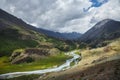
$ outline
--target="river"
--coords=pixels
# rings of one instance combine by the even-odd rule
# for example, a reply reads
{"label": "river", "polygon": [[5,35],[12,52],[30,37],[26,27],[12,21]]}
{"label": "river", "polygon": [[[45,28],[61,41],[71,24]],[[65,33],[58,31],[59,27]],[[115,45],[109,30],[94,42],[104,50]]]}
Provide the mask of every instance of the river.
{"label": "river", "polygon": [[77,54],[75,54],[75,51],[71,51],[73,52],[66,53],[64,54],[72,56],[72,58],[67,60],[66,61],[65,63],[59,66],[54,68],[50,68],[41,70],[30,71],[20,72],[15,72],[2,74],[0,75],[0,79],[7,79],[21,76],[25,75],[38,74],[42,74],[50,72],[56,72],[68,69],[72,66],[69,65],[73,62],[75,62],[75,64],[77,64],[81,58],[81,56]]}

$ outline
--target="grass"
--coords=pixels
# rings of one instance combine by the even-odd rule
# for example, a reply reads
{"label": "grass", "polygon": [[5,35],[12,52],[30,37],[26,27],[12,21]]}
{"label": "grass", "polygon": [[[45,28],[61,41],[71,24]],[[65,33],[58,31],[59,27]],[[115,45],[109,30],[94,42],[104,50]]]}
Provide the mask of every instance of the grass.
{"label": "grass", "polygon": [[81,55],[81,51],[80,50],[76,50],[75,54]]}
{"label": "grass", "polygon": [[71,62],[70,66],[76,65],[75,64],[74,60],[73,62]]}
{"label": "grass", "polygon": [[96,61],[95,64],[100,64],[98,63],[105,62],[111,60],[117,59],[120,58],[120,39],[115,39],[117,40],[112,40],[111,43],[110,43],[107,45],[103,47],[100,47],[92,49],[85,49],[81,50],[82,59],[79,64],[80,65],[82,66],[80,67],[84,66],[82,67],[94,65],[94,63],[92,62]]}
{"label": "grass", "polygon": [[20,37],[24,34],[19,33],[19,30],[10,28],[6,28],[5,30],[0,31],[0,56],[6,56],[4,55],[9,56],[10,56],[13,51],[13,50],[21,48],[34,47],[36,47],[38,44],[38,42],[34,40],[29,38],[27,39],[23,39]]}
{"label": "grass", "polygon": [[5,40],[1,39],[0,40],[1,41],[3,42],[0,42],[0,54],[1,56],[6,55],[8,56],[11,55],[12,51],[13,53],[13,50],[21,48],[32,47],[38,46],[36,45],[39,44],[35,41],[31,40],[23,40],[13,39],[15,40],[11,39],[3,39]]}
{"label": "grass", "polygon": [[0,60],[0,74],[11,72],[26,71],[36,70],[48,68],[52,67],[57,65],[58,66],[64,63],[67,59],[72,58],[69,56],[67,56],[63,54],[58,54],[60,55],[48,57],[34,62],[30,63],[16,64],[12,64],[8,61],[9,59],[9,57],[1,57]]}
{"label": "grass", "polygon": [[[40,34],[38,33],[30,30],[26,30],[26,31],[23,29],[19,27],[14,28],[16,29],[9,28],[2,31],[0,31],[0,56],[3,56],[8,55],[6,56],[12,55],[10,54],[14,51],[12,50],[23,48],[28,48],[35,47],[39,45],[38,43],[50,43],[54,44],[50,46],[60,49],[58,50],[67,51],[74,49],[75,49],[75,45],[73,43],[66,41],[68,42],[65,42],[61,40],[59,40],[45,36],[46,35]],[[28,39],[22,39],[21,37],[22,35],[26,36],[27,34]],[[33,39],[28,38],[30,37]],[[18,29],[19,28],[21,29]]]}

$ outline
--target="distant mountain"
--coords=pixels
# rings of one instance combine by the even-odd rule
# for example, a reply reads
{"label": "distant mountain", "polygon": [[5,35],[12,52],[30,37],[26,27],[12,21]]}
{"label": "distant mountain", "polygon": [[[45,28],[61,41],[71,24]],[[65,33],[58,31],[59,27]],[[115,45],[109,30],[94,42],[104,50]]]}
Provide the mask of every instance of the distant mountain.
{"label": "distant mountain", "polygon": [[63,36],[69,40],[76,40],[81,37],[82,34],[81,33],[73,32],[71,33],[61,33]]}
{"label": "distant mountain", "polygon": [[51,37],[52,37],[64,40],[77,40],[79,37],[80,39],[80,37],[82,34],[76,32],[68,33],[61,33],[52,31],[46,30],[39,28],[38,29],[39,32]]}
{"label": "distant mountain", "polygon": [[107,19],[103,20],[99,22],[84,34],[81,36],[80,40],[84,42],[90,43],[94,43],[95,42],[96,43],[101,42],[105,40],[109,40],[114,39],[120,37],[120,22],[118,21],[117,21],[110,19]]}

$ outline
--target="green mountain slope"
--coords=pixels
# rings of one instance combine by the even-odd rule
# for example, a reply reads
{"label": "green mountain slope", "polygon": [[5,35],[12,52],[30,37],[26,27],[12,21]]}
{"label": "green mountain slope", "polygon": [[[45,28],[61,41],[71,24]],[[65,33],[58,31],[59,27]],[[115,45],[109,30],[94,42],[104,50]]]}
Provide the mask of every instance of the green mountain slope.
{"label": "green mountain slope", "polygon": [[24,71],[35,70],[49,68],[54,66],[58,66],[64,63],[67,59],[72,58],[69,56],[65,56],[67,55],[63,54],[64,51],[68,51],[76,48],[76,45],[70,41],[65,41],[61,40],[51,37],[46,36],[46,35],[39,32],[38,32],[37,28],[34,27],[26,23],[20,19],[0,9],[0,65],[1,63],[0,70],[0,74],[9,72]]}
{"label": "green mountain slope", "polygon": [[38,49],[38,47],[42,48],[40,47],[46,48],[44,47],[50,48],[48,47],[52,48],[56,48],[63,51],[71,50],[71,49],[75,48],[75,45],[72,43],[68,41],[65,42],[65,41],[60,40],[53,38],[48,37],[45,35],[38,32],[37,33],[37,28],[36,28],[32,26],[27,24],[20,19],[17,18],[12,15],[11,15],[7,13],[2,10],[0,10],[0,17],[1,15],[0,20],[0,56],[7,55],[11,55],[11,54],[15,49],[28,48],[33,48],[37,47]]}

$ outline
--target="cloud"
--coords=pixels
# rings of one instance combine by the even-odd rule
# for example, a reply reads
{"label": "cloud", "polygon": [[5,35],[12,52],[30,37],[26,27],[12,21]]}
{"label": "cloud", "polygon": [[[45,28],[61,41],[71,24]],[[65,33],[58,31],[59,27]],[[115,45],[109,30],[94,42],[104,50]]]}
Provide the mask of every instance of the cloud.
{"label": "cloud", "polygon": [[[40,28],[42,28],[54,31],[65,32],[74,32],[72,31],[83,33],[89,29],[99,21],[106,18],[112,18],[110,19],[120,20],[120,15],[119,17],[120,11],[120,0],[95,0],[100,2],[98,3],[105,3],[98,7],[90,7],[94,4],[93,3],[94,0],[91,3],[91,0],[1,0],[0,7],[1,8],[14,15],[18,17],[23,19],[26,22],[36,26]],[[85,11],[85,9],[88,9],[88,11]],[[106,1],[108,2],[105,2]]]}
{"label": "cloud", "polygon": [[117,1],[113,0],[111,0],[104,5],[100,7],[96,8],[94,7],[93,9],[92,7],[90,11],[95,13],[94,14],[94,15],[92,19],[94,23],[95,23],[101,20],[108,18],[120,21],[120,15],[119,17],[120,11],[120,5],[119,7],[120,3],[120,0],[115,0]]}

